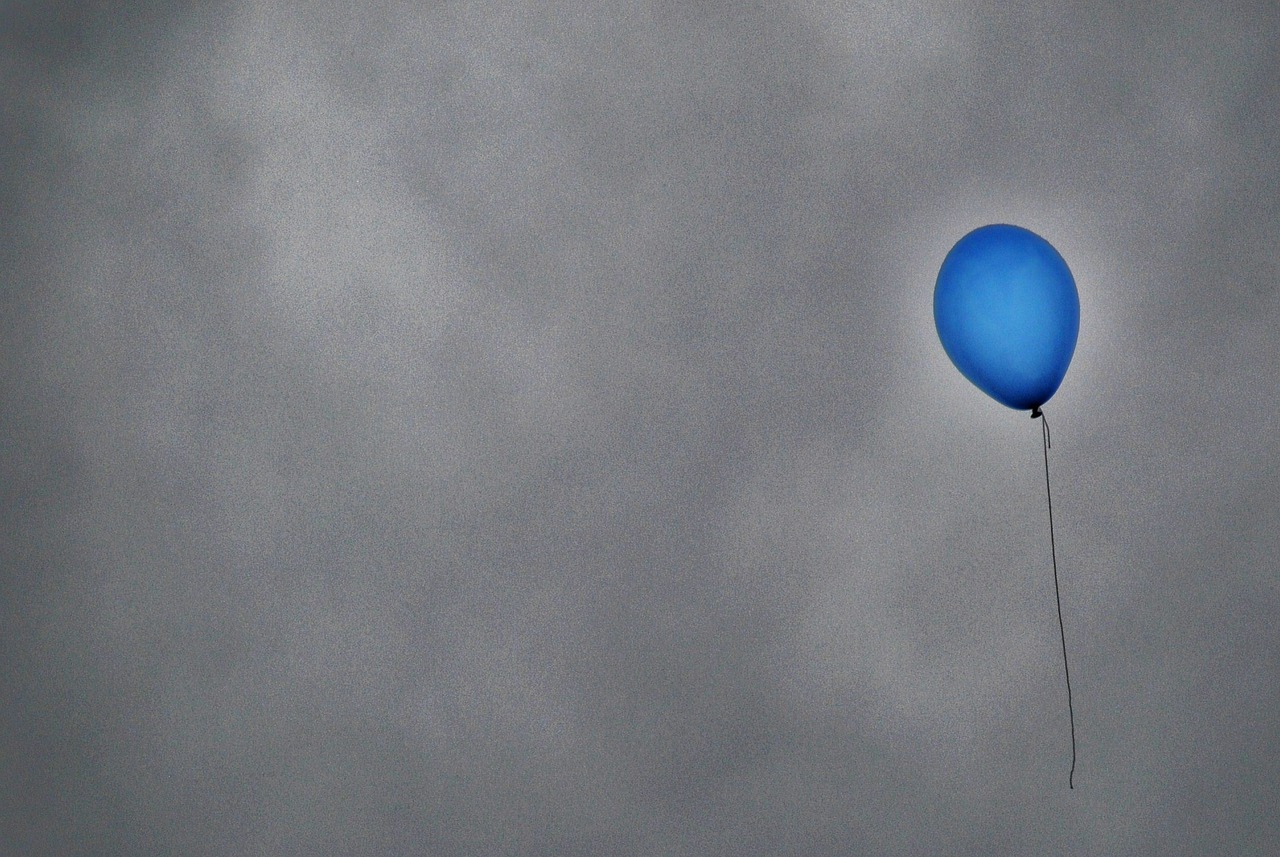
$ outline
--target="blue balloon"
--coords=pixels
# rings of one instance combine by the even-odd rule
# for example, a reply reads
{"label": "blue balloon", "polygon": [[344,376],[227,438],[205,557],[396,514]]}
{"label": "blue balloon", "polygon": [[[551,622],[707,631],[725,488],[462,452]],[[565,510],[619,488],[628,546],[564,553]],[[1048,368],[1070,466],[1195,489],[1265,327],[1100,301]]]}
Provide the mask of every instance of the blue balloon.
{"label": "blue balloon", "polygon": [[1062,383],[1075,349],[1079,328],[1079,299],[1074,280],[1066,262],[1050,243],[1027,229],[996,223],[979,228],[962,237],[947,254],[939,271],[934,296],[934,318],[943,349],[962,374],[986,394],[1012,409],[1033,411],[1050,399]]}

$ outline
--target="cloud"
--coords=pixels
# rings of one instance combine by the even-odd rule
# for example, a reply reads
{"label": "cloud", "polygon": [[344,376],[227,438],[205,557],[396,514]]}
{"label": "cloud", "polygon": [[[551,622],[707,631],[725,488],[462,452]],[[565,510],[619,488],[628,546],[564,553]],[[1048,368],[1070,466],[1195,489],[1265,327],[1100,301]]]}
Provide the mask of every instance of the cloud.
{"label": "cloud", "polygon": [[[1276,311],[1268,175],[1275,120],[1264,109],[1270,12],[1177,10],[1150,22],[1068,6],[999,12],[979,4],[617,4],[608,8],[563,2],[141,8],[119,17],[76,5],[22,7],[4,73],[13,146],[4,154],[5,256],[4,433],[6,731],[16,749],[2,779],[5,833],[27,853],[765,853],[1266,850],[1273,693],[1270,688],[1275,453],[1266,444]],[[1065,793],[1066,728],[1035,426],[971,391],[934,342],[928,299],[940,257],[970,227],[1014,220],[1052,239],[1075,269],[1085,311],[1077,360],[1052,408],[1054,493],[1082,756],[1076,791]]]}

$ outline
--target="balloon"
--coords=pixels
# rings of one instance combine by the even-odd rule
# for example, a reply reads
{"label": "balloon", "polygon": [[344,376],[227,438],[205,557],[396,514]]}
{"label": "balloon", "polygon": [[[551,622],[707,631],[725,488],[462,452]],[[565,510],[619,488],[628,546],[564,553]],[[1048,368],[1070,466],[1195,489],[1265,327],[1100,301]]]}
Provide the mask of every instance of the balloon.
{"label": "balloon", "polygon": [[934,294],[934,320],[944,350],[963,375],[989,396],[1014,410],[1036,410],[1053,396],[1064,378],[1075,349],[1079,327],[1079,299],[1074,280],[1066,263],[1052,245],[1031,231],[1013,225],[995,224],[977,228],[960,239],[946,255],[939,272]]}

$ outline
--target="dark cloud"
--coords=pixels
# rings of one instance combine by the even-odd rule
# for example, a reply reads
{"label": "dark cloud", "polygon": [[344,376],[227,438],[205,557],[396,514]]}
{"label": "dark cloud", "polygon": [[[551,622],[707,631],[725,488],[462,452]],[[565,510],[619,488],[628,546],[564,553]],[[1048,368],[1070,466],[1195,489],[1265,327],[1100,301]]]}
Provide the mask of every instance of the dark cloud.
{"label": "dark cloud", "polygon": [[[1170,9],[1150,19],[1076,5],[863,7],[809,0],[788,4],[592,4],[138,5],[122,15],[93,4],[21,4],[6,13],[4,203],[4,695],[3,836],[24,853],[432,854],[1267,853],[1275,847],[1277,537],[1272,388],[1277,345],[1274,14],[1266,5]],[[943,253],[970,227],[1016,221],[1050,237],[1076,271],[1085,312],[1077,361],[1051,408],[1056,521],[1081,751],[1076,791],[1065,790],[1068,744],[1036,425],[982,398],[948,365],[931,328],[930,289]]]}

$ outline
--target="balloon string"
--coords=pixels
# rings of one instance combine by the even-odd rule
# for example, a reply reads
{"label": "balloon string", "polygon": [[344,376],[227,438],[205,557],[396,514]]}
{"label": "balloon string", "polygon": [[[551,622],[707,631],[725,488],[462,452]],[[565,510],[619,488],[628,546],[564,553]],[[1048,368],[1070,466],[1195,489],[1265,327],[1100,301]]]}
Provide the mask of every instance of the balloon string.
{"label": "balloon string", "polygon": [[1069,777],[1069,788],[1074,789],[1073,779],[1076,762],[1076,743],[1072,697],[1061,603],[1058,571],[1057,569],[1051,492],[1049,478],[1049,470],[1048,451],[1051,446],[1051,438],[1048,422],[1042,411],[1038,407],[1033,410],[1031,418],[1041,418],[1045,468],[1046,493],[1048,504],[1051,541],[1051,551],[1055,588],[1055,594],[1059,623],[1068,700],[1069,719],[1071,732],[1072,762]]}

